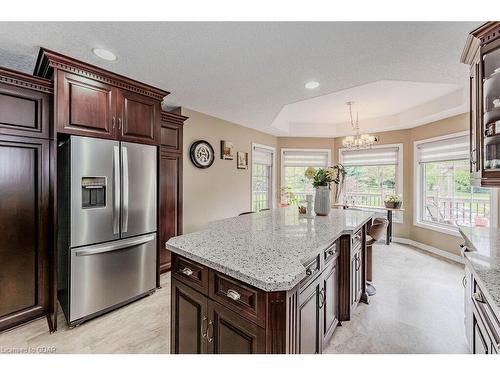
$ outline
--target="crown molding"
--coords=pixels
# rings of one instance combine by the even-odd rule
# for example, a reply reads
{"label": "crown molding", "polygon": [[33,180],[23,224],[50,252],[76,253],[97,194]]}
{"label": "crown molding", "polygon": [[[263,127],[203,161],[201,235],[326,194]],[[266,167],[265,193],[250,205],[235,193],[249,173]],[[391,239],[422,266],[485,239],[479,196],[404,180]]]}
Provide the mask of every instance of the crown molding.
{"label": "crown molding", "polygon": [[489,42],[500,37],[500,22],[496,21],[491,21],[485,23],[474,30],[469,34],[464,48],[460,60],[461,62],[467,64],[471,65],[473,62],[478,50],[482,44]]}
{"label": "crown molding", "polygon": [[46,79],[34,76],[6,68],[0,68],[0,82],[38,91],[47,93],[51,94],[53,91],[53,86],[51,81]]}
{"label": "crown molding", "polygon": [[161,121],[163,121],[173,123],[180,125],[183,125],[184,123],[189,117],[174,113],[171,112],[161,111],[161,115],[160,117]]}
{"label": "crown molding", "polygon": [[151,97],[161,101],[169,92],[155,87],[126,77],[80,61],[49,50],[41,47],[36,63],[34,73],[37,76],[52,80],[54,76],[54,69],[61,70],[79,75],[143,95]]}

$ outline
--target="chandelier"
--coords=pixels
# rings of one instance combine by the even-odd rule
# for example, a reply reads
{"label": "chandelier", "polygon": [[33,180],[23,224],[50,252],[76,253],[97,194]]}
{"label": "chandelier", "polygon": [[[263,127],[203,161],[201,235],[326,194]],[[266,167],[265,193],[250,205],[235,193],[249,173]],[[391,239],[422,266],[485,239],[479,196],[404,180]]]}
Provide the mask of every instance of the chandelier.
{"label": "chandelier", "polygon": [[345,104],[349,107],[350,120],[351,126],[355,132],[355,136],[348,136],[343,140],[343,144],[344,148],[357,150],[358,149],[363,149],[370,148],[377,140],[375,136],[367,134],[360,134],[359,129],[358,112],[356,115],[356,121],[353,120],[352,110],[352,106],[355,102],[350,101]]}

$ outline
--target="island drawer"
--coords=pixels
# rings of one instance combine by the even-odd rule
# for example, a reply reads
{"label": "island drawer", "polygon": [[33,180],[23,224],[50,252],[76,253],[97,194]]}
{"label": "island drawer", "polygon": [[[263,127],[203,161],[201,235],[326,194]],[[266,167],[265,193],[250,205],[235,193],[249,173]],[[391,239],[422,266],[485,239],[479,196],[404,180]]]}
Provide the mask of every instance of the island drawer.
{"label": "island drawer", "polygon": [[358,248],[361,247],[362,243],[362,229],[359,229],[352,237],[352,248],[353,250]]}
{"label": "island drawer", "polygon": [[337,249],[337,245],[338,244],[334,243],[326,249],[324,250],[323,255],[324,259],[324,263],[325,265],[327,264],[334,259],[335,259],[338,253]]}
{"label": "island drawer", "polygon": [[301,292],[308,285],[320,274],[321,268],[320,255],[318,255],[308,263],[307,262],[306,269],[306,276],[300,281],[299,285]]}
{"label": "island drawer", "polygon": [[174,277],[195,289],[203,293],[208,294],[209,276],[209,269],[201,264],[195,262],[175,254],[173,254],[172,263],[172,276]]}
{"label": "island drawer", "polygon": [[265,327],[265,321],[266,305],[265,307],[266,296],[265,292],[254,287],[250,286],[216,271],[210,269],[209,278],[210,280],[209,297],[251,321],[261,326]]}
{"label": "island drawer", "polygon": [[472,298],[474,305],[475,306],[479,316],[485,326],[488,333],[492,340],[492,344],[496,349],[500,349],[500,324],[499,320],[478,284],[474,278],[474,282]]}

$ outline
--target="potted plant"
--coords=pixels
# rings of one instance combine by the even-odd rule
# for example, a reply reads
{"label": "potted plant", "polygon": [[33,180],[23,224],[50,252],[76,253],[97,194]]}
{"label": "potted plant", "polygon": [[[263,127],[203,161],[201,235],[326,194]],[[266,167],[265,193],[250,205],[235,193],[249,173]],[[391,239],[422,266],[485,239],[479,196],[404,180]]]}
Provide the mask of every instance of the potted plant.
{"label": "potted plant", "polygon": [[386,208],[389,208],[398,209],[401,207],[402,203],[401,197],[399,195],[395,194],[390,194],[392,195],[387,196],[384,202]]}
{"label": "potted plant", "polygon": [[328,215],[331,209],[330,194],[330,187],[331,183],[337,184],[342,183],[345,176],[345,170],[341,163],[332,167],[324,168],[317,168],[309,167],[305,172],[305,177],[310,180],[312,180],[313,187],[315,188],[315,195],[314,210],[317,215],[322,216]]}

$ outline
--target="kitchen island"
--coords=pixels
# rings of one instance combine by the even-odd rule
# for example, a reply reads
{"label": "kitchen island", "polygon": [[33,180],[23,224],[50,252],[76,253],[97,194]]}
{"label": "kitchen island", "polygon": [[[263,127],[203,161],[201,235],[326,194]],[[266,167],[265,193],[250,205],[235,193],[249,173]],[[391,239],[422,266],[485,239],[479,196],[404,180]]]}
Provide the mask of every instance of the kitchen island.
{"label": "kitchen island", "polygon": [[460,227],[460,232],[465,241],[462,252],[465,262],[465,274],[463,280],[463,285],[465,289],[465,329],[470,351],[474,354],[498,354],[500,350],[500,232],[499,228]]}
{"label": "kitchen island", "polygon": [[366,233],[374,213],[354,210],[332,210],[328,216],[301,217],[295,206],[216,221],[205,230],[171,238],[165,247],[172,252],[171,331],[171,353],[321,353],[323,345],[328,342],[340,321],[350,320],[359,301],[369,303],[365,289],[366,273]]}

